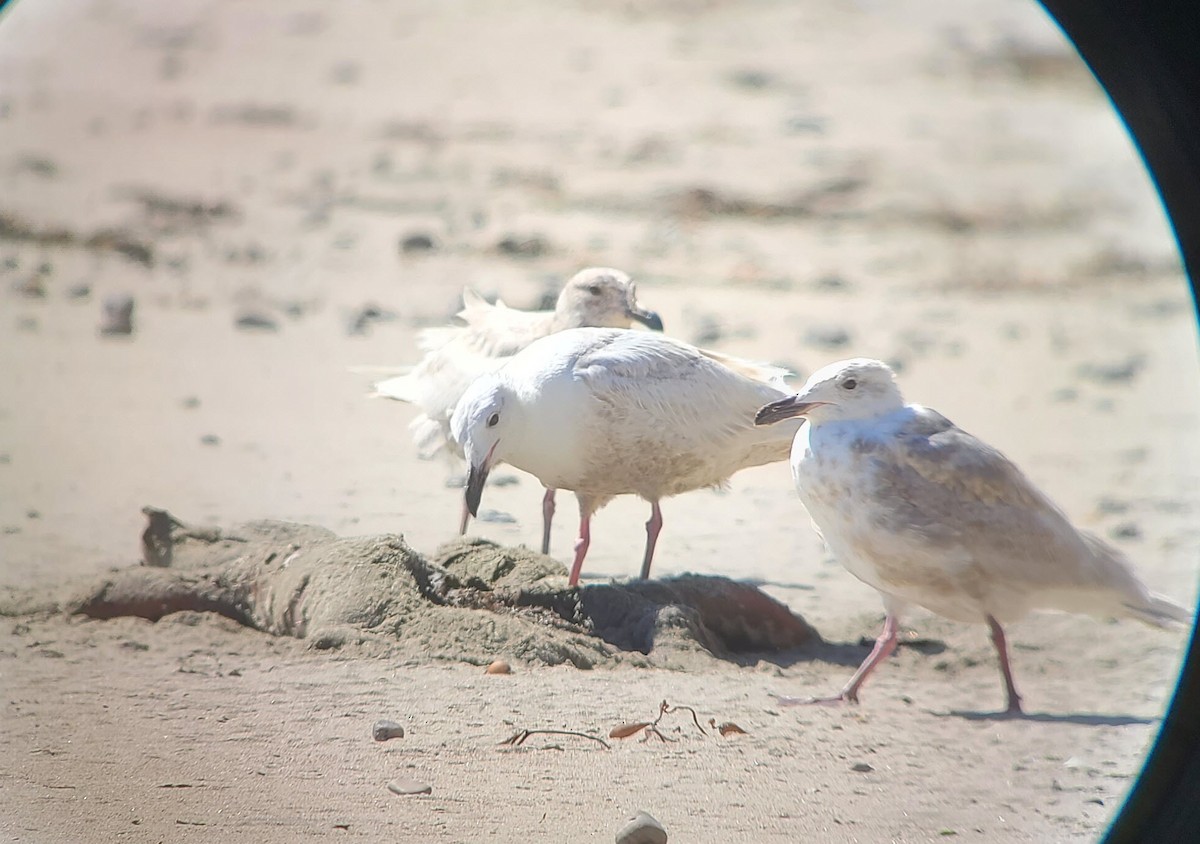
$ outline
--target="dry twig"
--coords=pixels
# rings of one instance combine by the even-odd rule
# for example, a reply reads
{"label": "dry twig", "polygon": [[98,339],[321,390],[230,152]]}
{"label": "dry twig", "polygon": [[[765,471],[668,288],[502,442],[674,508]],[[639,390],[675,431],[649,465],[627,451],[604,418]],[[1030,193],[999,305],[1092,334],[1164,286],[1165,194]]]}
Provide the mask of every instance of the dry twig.
{"label": "dry twig", "polygon": [[589,739],[597,742],[607,749],[611,746],[601,738],[584,733],[575,731],[548,729],[536,729],[532,730],[524,729],[519,731],[509,738],[499,743],[502,745],[519,746],[532,735],[541,734],[574,736]]}

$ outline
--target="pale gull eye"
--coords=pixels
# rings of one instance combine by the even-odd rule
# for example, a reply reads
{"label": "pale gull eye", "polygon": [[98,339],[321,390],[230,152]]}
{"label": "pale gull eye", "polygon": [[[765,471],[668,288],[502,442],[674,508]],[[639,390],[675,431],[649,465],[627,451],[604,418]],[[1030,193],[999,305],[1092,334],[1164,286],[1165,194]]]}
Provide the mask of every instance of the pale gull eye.
{"label": "pale gull eye", "polygon": [[853,378],[849,378],[842,382],[843,389],[850,390],[854,390],[857,385],[857,380]]}
{"label": "pale gull eye", "polygon": [[599,296],[601,293],[601,286],[597,284],[592,284],[587,289],[589,294],[595,296]]}
{"label": "pale gull eye", "polygon": [[494,427],[498,424],[499,420],[499,415],[497,411],[491,414],[486,423],[488,428]]}

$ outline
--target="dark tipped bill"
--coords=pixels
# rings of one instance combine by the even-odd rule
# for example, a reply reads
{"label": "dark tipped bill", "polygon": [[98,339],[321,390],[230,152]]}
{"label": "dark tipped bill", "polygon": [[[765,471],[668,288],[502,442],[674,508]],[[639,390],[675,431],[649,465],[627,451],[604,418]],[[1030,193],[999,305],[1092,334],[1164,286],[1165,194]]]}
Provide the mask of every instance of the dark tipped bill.
{"label": "dark tipped bill", "polygon": [[780,421],[804,415],[815,407],[828,404],[828,402],[818,401],[803,401],[799,395],[794,395],[769,403],[758,410],[755,417],[755,424],[759,426],[773,424]]}
{"label": "dark tipped bill", "polygon": [[664,330],[663,323],[659,315],[653,311],[643,310],[632,306],[629,310],[629,316],[652,330],[660,332]]}
{"label": "dark tipped bill", "polygon": [[489,469],[486,465],[477,467],[472,465],[469,470],[464,492],[464,498],[467,511],[473,517],[477,517],[483,489],[489,473]]}

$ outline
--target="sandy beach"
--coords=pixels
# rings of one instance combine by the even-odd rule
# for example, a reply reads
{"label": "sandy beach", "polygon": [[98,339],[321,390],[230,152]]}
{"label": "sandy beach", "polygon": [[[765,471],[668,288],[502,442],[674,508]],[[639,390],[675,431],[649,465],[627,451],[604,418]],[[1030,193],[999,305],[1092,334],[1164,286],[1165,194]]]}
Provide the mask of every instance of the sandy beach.
{"label": "sandy beach", "polygon": [[[903,645],[850,708],[780,708],[772,696],[835,693],[867,652],[884,616],[878,595],[829,556],[798,501],[786,462],[743,471],[724,489],[667,498],[653,576],[718,575],[760,590],[815,627],[825,645],[760,653],[627,653],[603,643],[590,670],[535,657],[486,609],[457,610],[461,651],[269,634],[208,611],[97,620],[64,611],[96,584],[139,566],[145,504],[225,532],[264,518],[322,527],[344,538],[395,535],[426,557],[458,532],[460,466],[418,459],[407,428],[415,409],[367,397],[375,372],[417,361],[419,330],[451,321],[466,286],[519,308],[543,308],[573,272],[593,264],[626,270],[672,337],[791,369],[795,385],[827,362],[862,354],[892,363],[905,393],[1005,452],[1074,519],[1125,551],[1152,589],[1194,606],[1200,534],[1200,382],[1192,301],[1161,205],[1123,126],[1083,64],[1036,4],[1014,0],[925,3],[578,2],[231,2],[142,4],[120,0],[18,0],[0,12],[0,747],[0,834],[18,842],[155,841],[608,841],[636,809],[657,817],[674,842],[1093,841],[1136,777],[1173,688],[1188,633],[1059,614],[1036,615],[1008,629],[1028,719],[994,718],[1004,696],[987,630],[914,612]],[[501,467],[469,532],[511,548],[541,544],[541,487],[533,477]],[[624,496],[594,517],[584,590],[637,576],[647,505]],[[607,739],[618,723],[655,720],[662,700],[746,731],[723,737],[678,711],[662,719],[662,737]],[[569,564],[576,507],[562,492],[551,556]],[[104,333],[105,307],[132,300],[131,333]],[[374,742],[371,724],[386,717],[404,725],[405,738]],[[398,777],[430,785],[426,796],[389,793]],[[517,732],[542,728],[606,738],[537,733],[518,746],[501,744]],[[512,662],[509,676],[482,672],[492,657]]]}

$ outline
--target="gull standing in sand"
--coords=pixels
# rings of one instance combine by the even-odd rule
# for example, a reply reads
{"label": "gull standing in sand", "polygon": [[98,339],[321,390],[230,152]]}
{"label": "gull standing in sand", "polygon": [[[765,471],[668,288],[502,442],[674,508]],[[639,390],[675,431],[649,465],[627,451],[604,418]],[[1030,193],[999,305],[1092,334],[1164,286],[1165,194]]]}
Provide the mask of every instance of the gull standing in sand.
{"label": "gull standing in sand", "polygon": [[905,403],[891,370],[878,360],[854,359],[829,365],[813,374],[799,394],[762,406],[755,420],[760,426],[803,417],[809,422],[796,433],[790,461],[799,496],[827,545],[850,572],[882,593],[886,612],[884,628],[870,654],[837,697],[808,701],[786,698],[783,702],[857,702],[859,690],[874,668],[896,648],[900,616],[907,604],[917,604],[952,620],[988,624],[1007,692],[1007,714],[1021,714],[1021,698],[1015,687],[1003,627],[1036,609],[1051,609],[1109,617],[1131,617],[1157,627],[1190,622],[1189,611],[1149,591],[1120,552],[1092,534],[1080,530],[1004,456],[929,408]]}
{"label": "gull standing in sand", "polygon": [[[376,383],[374,395],[404,401],[418,406],[422,412],[409,425],[421,457],[428,458],[442,451],[461,457],[461,450],[451,434],[450,419],[459,398],[476,377],[495,368],[534,341],[559,331],[580,327],[630,328],[635,321],[659,332],[663,327],[659,315],[638,305],[635,284],[623,271],[609,268],[590,268],[580,271],[567,282],[559,296],[554,310],[533,312],[509,308],[501,300],[492,305],[470,289],[463,290],[464,309],[457,314],[464,324],[422,330],[417,340],[426,356],[408,373]],[[542,553],[548,553],[550,528],[555,506],[553,489],[547,489],[543,501],[544,528]],[[464,507],[459,532],[465,532],[468,516]]]}
{"label": "gull standing in sand", "polygon": [[756,407],[787,395],[783,370],[706,351],[661,335],[623,330],[582,328],[557,333],[530,345],[498,369],[475,380],[458,403],[450,425],[470,464],[464,502],[472,514],[477,511],[487,474],[502,462],[535,475],[548,488],[574,490],[579,503],[580,525],[569,582],[576,585],[590,542],[590,517],[618,494],[636,494],[652,504],[641,575],[647,579],[662,521],[660,499],[703,487],[719,487],[740,469],[786,459],[798,421],[778,429],[757,428],[751,421]]}

